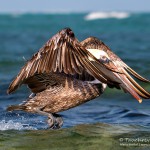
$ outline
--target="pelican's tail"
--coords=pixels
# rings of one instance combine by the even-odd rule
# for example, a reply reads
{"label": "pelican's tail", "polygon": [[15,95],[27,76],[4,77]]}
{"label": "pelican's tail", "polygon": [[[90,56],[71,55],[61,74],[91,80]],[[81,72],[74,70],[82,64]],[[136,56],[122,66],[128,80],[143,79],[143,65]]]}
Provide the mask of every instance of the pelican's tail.
{"label": "pelican's tail", "polygon": [[26,106],[22,105],[12,105],[8,107],[7,110],[8,111],[21,110],[25,110],[26,108]]}

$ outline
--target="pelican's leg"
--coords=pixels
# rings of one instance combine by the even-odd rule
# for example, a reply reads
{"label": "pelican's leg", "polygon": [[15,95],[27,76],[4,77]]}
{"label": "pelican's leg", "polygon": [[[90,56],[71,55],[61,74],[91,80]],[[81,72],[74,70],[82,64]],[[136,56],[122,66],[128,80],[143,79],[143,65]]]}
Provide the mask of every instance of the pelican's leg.
{"label": "pelican's leg", "polygon": [[48,113],[41,110],[36,110],[36,112],[42,115],[48,116],[47,124],[48,123],[49,124],[49,128],[53,129],[57,129],[61,128],[62,124],[63,126],[63,121],[61,117],[57,114]]}
{"label": "pelican's leg", "polygon": [[37,113],[43,115],[47,116],[48,117],[48,121],[47,121],[49,125],[50,126],[48,127],[53,129],[55,125],[56,120],[52,113],[48,113],[41,110],[36,110]]}

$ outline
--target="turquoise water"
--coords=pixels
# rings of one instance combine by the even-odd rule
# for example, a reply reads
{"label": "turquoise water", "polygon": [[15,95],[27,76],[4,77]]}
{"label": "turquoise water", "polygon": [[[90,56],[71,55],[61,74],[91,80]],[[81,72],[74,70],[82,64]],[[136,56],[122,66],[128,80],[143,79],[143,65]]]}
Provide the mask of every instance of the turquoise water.
{"label": "turquoise water", "polygon": [[[113,133],[114,130],[119,132],[119,136],[123,136],[132,131],[131,137],[135,137],[137,133],[141,137],[146,137],[149,135],[150,115],[150,101],[144,100],[142,104],[139,103],[129,95],[117,90],[108,88],[102,96],[92,101],[80,106],[64,112],[60,113],[64,119],[64,124],[63,129],[56,131],[47,131],[46,117],[35,114],[31,114],[19,111],[17,112],[6,112],[7,105],[18,104],[27,98],[30,92],[26,87],[21,87],[18,91],[11,95],[7,95],[6,92],[9,84],[25,62],[24,58],[28,60],[51,36],[60,30],[65,27],[70,27],[74,31],[76,36],[80,41],[90,36],[95,36],[102,40],[105,43],[130,66],[143,76],[150,79],[150,13],[144,13],[130,14],[129,17],[120,19],[112,18],[86,20],[85,17],[88,13],[82,13],[80,14],[0,14],[0,131],[0,147],[5,148],[9,147],[12,140],[13,142],[12,149],[19,146],[23,149],[34,148],[29,144],[35,136],[40,135],[37,139],[38,141],[43,139],[44,143],[48,143],[49,142],[47,138],[52,138],[50,144],[44,145],[46,150],[52,143],[52,148],[55,149],[60,148],[59,146],[65,147],[64,139],[69,141],[66,144],[70,148],[69,142],[71,140],[79,146],[74,149],[86,149],[86,142],[93,149],[97,149],[98,145],[103,143],[103,146],[108,145],[111,149],[113,141],[119,148],[118,134]],[[141,84],[147,89],[150,91],[150,84]],[[58,137],[59,133],[64,140]],[[25,138],[25,143],[20,142]],[[33,142],[35,145],[36,141],[36,137]],[[133,131],[136,127],[138,130]],[[79,133],[83,131],[83,135]],[[60,143],[57,145],[57,140]],[[105,128],[102,127],[106,124]]]}

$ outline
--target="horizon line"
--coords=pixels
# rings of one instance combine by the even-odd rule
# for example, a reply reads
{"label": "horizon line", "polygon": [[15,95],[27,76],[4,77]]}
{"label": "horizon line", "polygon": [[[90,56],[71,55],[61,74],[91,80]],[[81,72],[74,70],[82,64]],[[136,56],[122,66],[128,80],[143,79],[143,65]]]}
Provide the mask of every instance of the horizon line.
{"label": "horizon line", "polygon": [[74,14],[82,13],[86,13],[101,12],[107,12],[105,13],[110,12],[118,12],[133,13],[150,13],[150,11],[132,11],[118,10],[98,10],[94,11],[90,10],[84,11],[71,11],[67,10],[69,11],[63,10],[54,11],[56,10],[52,11],[0,11],[0,14],[67,14],[76,13]]}

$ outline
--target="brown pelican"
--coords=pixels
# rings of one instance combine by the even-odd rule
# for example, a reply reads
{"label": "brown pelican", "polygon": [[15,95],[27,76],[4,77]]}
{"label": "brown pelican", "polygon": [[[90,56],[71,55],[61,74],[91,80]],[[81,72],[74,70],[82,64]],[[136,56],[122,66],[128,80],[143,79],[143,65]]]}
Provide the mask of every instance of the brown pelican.
{"label": "brown pelican", "polygon": [[96,38],[91,37],[81,42],[77,40],[73,32],[70,28],[65,28],[52,37],[38,52],[34,54],[30,60],[26,62],[26,63],[12,82],[9,87],[7,92],[10,93],[15,91],[19,87],[23,84],[26,84],[35,95],[29,96],[28,100],[24,103],[16,106],[9,106],[7,110],[9,111],[16,110],[23,110],[29,112],[42,114],[47,115],[49,119],[48,122],[51,128],[59,128],[62,126],[63,122],[62,118],[58,115],[56,113],[66,110],[79,105],[95,98],[101,95],[104,91],[107,84],[110,88],[115,87],[118,89],[123,89],[124,91],[129,93],[136,99],[140,102],[142,102],[142,98],[146,99],[150,98],[150,93],[143,89],[130,75],[131,74],[140,80],[146,82],[150,81],[141,76],[124,63],[120,58],[116,55],[101,41]]}

